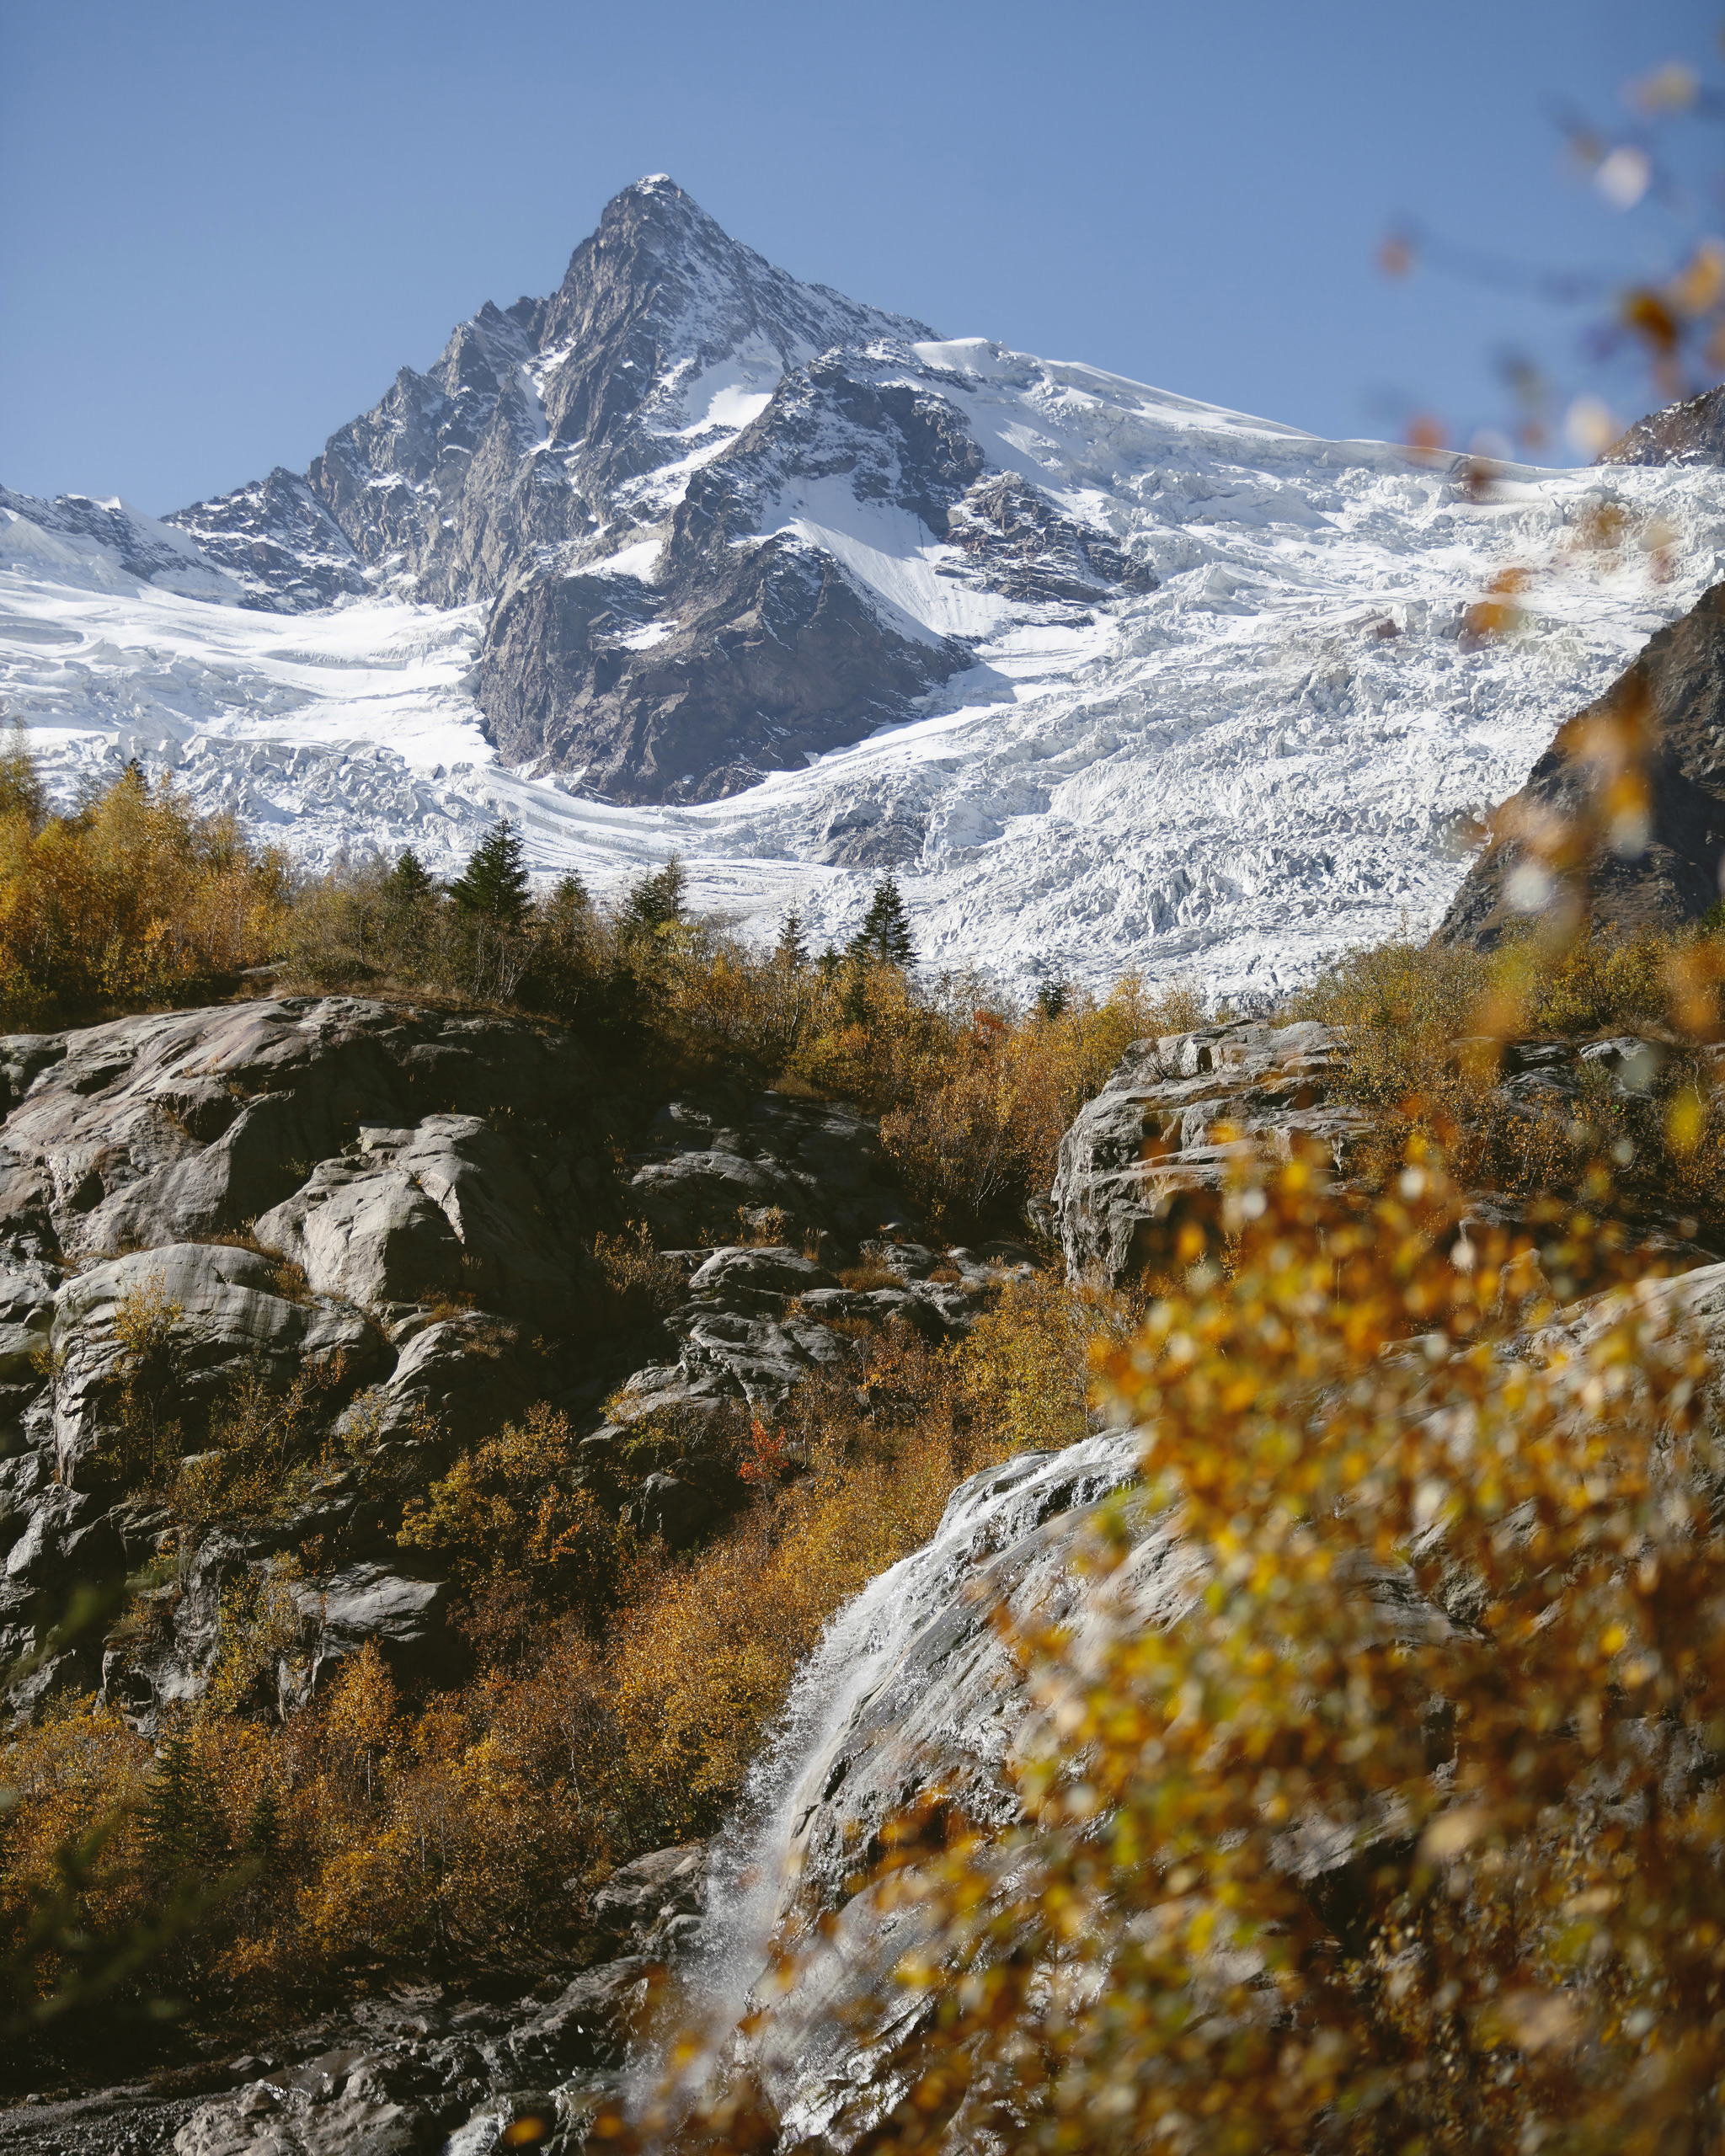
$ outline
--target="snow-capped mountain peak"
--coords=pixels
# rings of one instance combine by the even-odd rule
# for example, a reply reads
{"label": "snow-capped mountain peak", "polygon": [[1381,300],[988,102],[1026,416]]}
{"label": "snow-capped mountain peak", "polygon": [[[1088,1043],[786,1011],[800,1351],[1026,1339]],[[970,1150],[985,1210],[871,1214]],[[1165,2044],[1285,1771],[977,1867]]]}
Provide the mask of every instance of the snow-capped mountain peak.
{"label": "snow-capped mountain peak", "polygon": [[[84,500],[0,497],[0,686],[65,778],[134,753],[316,860],[371,846],[453,867],[500,807],[519,819],[534,866],[606,881],[683,852],[697,896],[768,923],[794,898],[814,935],[843,934],[883,867],[900,875],[926,959],[1105,979],[1129,966],[1253,993],[1286,984],[1341,944],[1434,921],[1462,875],[1454,830],[1520,784],[1556,728],[1722,574],[1725,478],[1712,463],[1552,473],[1510,468],[1483,491],[1459,467],[1376,443],[1332,443],[1072,362],[1048,361],[862,306],[773,269],[660,175],[617,195],[550,297],[479,308],[424,374],[409,369],[301,475],[281,472],[157,525]],[[1505,571],[1525,583],[1520,634],[1482,643],[1465,633],[1469,605]],[[1659,545],[1595,545],[1658,522]]]}

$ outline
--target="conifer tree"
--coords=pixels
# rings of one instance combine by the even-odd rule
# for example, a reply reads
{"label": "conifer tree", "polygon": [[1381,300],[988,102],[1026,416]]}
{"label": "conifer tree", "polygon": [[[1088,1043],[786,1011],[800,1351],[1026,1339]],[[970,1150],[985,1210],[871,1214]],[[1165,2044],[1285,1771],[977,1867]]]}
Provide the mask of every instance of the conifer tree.
{"label": "conifer tree", "polygon": [[673,854],[661,870],[637,882],[630,889],[622,913],[626,928],[637,933],[652,933],[682,920],[686,915],[686,873],[679,856]]}
{"label": "conifer tree", "polygon": [[168,1737],[161,1753],[142,1813],[144,1838],[160,1864],[177,1869],[221,1853],[222,1840],[211,1778],[185,1735],[178,1733]]}
{"label": "conifer tree", "polygon": [[503,817],[476,848],[463,875],[450,887],[450,895],[462,914],[483,918],[498,926],[515,930],[524,923],[530,905],[530,883],[524,864],[522,839],[506,817]]}
{"label": "conifer tree", "polygon": [[411,848],[398,858],[385,880],[386,893],[392,901],[403,907],[410,906],[430,896],[435,889],[435,881]]}
{"label": "conifer tree", "polygon": [[796,907],[791,906],[784,915],[775,953],[776,959],[789,971],[800,971],[808,964],[808,953],[804,937],[800,914]]}
{"label": "conifer tree", "polygon": [[274,1784],[266,1782],[251,1812],[245,1834],[244,1849],[247,1855],[266,1862],[279,1854],[282,1840],[282,1825],[280,1801]]}
{"label": "conifer tree", "polygon": [[861,928],[849,947],[852,955],[871,958],[906,969],[915,963],[915,953],[907,916],[895,880],[889,874],[878,883]]}

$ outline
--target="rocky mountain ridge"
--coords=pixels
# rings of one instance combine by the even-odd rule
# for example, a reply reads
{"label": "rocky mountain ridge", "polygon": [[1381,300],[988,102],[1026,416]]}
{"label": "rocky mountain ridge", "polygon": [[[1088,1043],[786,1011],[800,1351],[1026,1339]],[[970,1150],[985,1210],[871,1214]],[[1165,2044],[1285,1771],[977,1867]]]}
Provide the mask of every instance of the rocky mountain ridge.
{"label": "rocky mountain ridge", "polygon": [[[921,954],[937,968],[989,958],[1022,990],[1049,971],[1101,986],[1131,967],[1157,980],[1196,972],[1213,992],[1268,1000],[1343,947],[1439,920],[1465,867],[1459,835],[1523,782],[1563,714],[1601,692],[1657,628],[1690,607],[1725,564],[1725,478],[1705,458],[1561,472],[1503,467],[1483,491],[1466,459],[1418,459],[1396,444],[1327,441],[1081,366],[953,338],[786,277],[727,237],[668,180],[620,195],[553,296],[479,310],[431,370],[405,378],[302,475],[279,472],[168,524],[99,500],[0,499],[0,699],[28,728],[56,801],[72,800],[132,759],[312,866],[411,846],[438,874],[454,874],[499,813],[516,821],[537,874],[576,870],[601,894],[680,853],[696,900],[768,934],[793,902],[814,939],[846,940],[882,867],[900,874]],[[1506,577],[1518,591],[1519,634],[1473,637],[1471,609]]]}
{"label": "rocky mountain ridge", "polygon": [[616,196],[551,297],[485,307],[459,328],[426,375],[405,369],[380,404],[338,432],[302,477],[284,472],[168,519],[244,590],[244,604],[298,611],[384,587],[444,607],[480,602],[493,609],[481,649],[476,692],[501,757],[617,801],[712,800],[867,734],[971,662],[975,638],[908,615],[809,533],[782,527],[786,496],[814,485],[834,491],[841,520],[910,520],[928,548],[963,533],[950,574],[962,584],[1058,613],[1153,586],[1154,576],[1097,530],[1087,533],[1021,477],[1007,491],[921,348],[932,330],[791,278],[729,237],[663,174]]}

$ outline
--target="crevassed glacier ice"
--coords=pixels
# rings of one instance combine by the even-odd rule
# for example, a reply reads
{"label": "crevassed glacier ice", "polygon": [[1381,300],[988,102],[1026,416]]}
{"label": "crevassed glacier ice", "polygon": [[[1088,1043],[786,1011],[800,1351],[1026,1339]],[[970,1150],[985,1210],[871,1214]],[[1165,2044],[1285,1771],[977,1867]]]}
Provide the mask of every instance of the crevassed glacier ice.
{"label": "crevassed glacier ice", "polygon": [[[221,580],[142,583],[97,536],[45,528],[0,504],[0,699],[26,723],[55,785],[67,790],[136,755],[309,862],[413,845],[435,869],[451,870],[499,810],[518,818],[536,871],[576,868],[601,891],[680,851],[697,897],[765,935],[794,901],[816,942],[854,924],[882,862],[895,865],[926,963],[992,967],[1007,978],[1197,975],[1212,992],[1263,996],[1300,979],[1339,947],[1431,925],[1461,878],[1457,822],[1514,791],[1565,714],[1599,693],[1653,629],[1684,611],[1722,572],[1725,472],[1696,468],[1507,469],[1482,500],[1457,462],[1422,463],[1389,445],[1329,442],[1073,365],[1044,361],[975,339],[914,347],[918,377],[958,403],[993,466],[1018,472],[1156,570],[1161,588],[1092,611],[989,605],[964,585],[965,557],[913,524],[804,492],[776,503],[769,524],[830,548],[870,598],[941,635],[961,616],[977,638],[975,662],[904,723],[720,802],[689,808],[615,808],[499,766],[469,690],[482,614],[366,597],[291,616],[221,605]],[[1495,578],[1525,575],[1520,631],[1471,648],[1461,618]],[[1602,547],[1610,507],[1626,510],[1627,540]]]}

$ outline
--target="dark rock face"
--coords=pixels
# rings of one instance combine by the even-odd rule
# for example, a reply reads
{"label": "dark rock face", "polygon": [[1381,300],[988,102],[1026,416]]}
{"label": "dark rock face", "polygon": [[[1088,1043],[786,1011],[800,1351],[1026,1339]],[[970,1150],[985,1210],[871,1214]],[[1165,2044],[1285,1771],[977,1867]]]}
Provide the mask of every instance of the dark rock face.
{"label": "dark rock face", "polygon": [[1725,462],[1725,387],[1716,387],[1695,398],[1669,406],[1635,424],[1599,461],[1602,463],[1652,466],[1683,462],[1717,464]]}
{"label": "dark rock face", "polygon": [[521,2135],[523,2142],[574,2156],[601,2104],[620,2094],[628,2065],[642,2056],[656,2008],[703,1930],[707,1849],[696,1843],[651,1853],[619,1868],[592,1900],[594,1963],[555,1990],[545,1986],[517,1999],[479,2001],[434,1983],[365,1999],[271,2036],[259,2055],[247,2055],[206,2070],[201,2096],[160,2097],[144,2084],[0,2112],[0,2148],[51,2156],[75,2148],[83,2156],[431,2156],[447,2147],[489,2153],[513,2121],[537,2119],[544,2130]]}
{"label": "dark rock face", "polygon": [[763,776],[855,739],[903,713],[910,702],[967,660],[968,654],[894,632],[823,552],[774,538],[684,570],[665,602],[691,617],[638,649],[629,640],[654,631],[654,600],[636,580],[590,574],[531,582],[499,605],[482,650],[480,695],[500,754],[509,761],[578,774],[584,788],[621,802],[708,801],[745,788]]}
{"label": "dark rock face", "polygon": [[1569,873],[1577,879],[1574,894],[1602,925],[1629,931],[1696,919],[1720,900],[1725,857],[1725,584],[1710,589],[1687,616],[1655,634],[1634,663],[1601,698],[1565,723],[1521,790],[1497,812],[1498,833],[1471,867],[1439,931],[1440,941],[1486,950],[1566,894],[1531,857],[1523,834],[1542,823],[1574,825],[1583,814],[1597,775],[1589,750],[1604,729],[1618,729],[1641,740],[1649,792],[1648,822],[1596,848]]}
{"label": "dark rock face", "polygon": [[1023,476],[991,472],[957,400],[958,378],[917,357],[929,328],[795,280],[729,237],[670,180],[659,176],[615,197],[553,296],[480,308],[424,375],[406,368],[379,404],[337,432],[302,478],[285,472],[170,518],[255,606],[294,611],[384,588],[443,606],[488,606],[476,693],[502,756],[539,772],[568,771],[587,792],[628,802],[713,799],[869,733],[972,662],[972,643],[873,588],[846,552],[852,536],[897,556],[942,549],[936,573],[956,587],[1070,612],[1155,584],[1101,532],[1080,526]]}
{"label": "dark rock face", "polygon": [[360,556],[307,478],[277,467],[264,478],[225,497],[183,510],[170,520],[196,541],[201,552],[222,563],[254,599],[265,592],[288,611],[323,606],[342,595],[360,595],[369,590]]}

